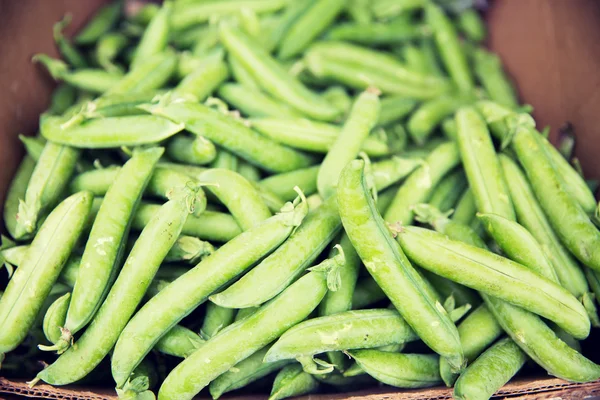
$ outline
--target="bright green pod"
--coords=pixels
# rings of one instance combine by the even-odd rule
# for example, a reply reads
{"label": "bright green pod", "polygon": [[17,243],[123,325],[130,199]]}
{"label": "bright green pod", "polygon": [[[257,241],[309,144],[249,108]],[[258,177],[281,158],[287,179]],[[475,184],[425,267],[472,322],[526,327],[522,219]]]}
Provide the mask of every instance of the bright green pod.
{"label": "bright green pod", "polygon": [[186,358],[203,345],[205,342],[198,334],[180,325],[175,325],[155,344],[154,349],[164,354],[181,358]]}
{"label": "bright green pod", "polygon": [[[28,183],[34,171],[36,163],[30,156],[25,156],[21,162],[8,188],[4,202],[3,214],[4,224],[9,235],[16,239],[17,237],[17,219],[19,204],[19,200],[25,198]],[[315,191],[316,189],[316,169],[315,171]]]}
{"label": "bright green pod", "polygon": [[[474,219],[477,212],[477,210],[474,197],[470,188],[467,188],[462,195],[456,204],[453,212],[450,217],[453,221],[458,222],[462,224],[467,225]],[[508,177],[505,179],[510,180]],[[500,155],[500,160],[502,157]],[[512,197],[512,190],[511,195]]]}
{"label": "bright green pod", "polygon": [[181,96],[191,95],[201,102],[205,100],[210,95],[229,77],[229,70],[226,63],[221,57],[212,56],[210,57],[205,57],[197,68],[192,72],[184,77],[173,90],[173,94]]}
{"label": "bright green pod", "polygon": [[484,87],[490,99],[506,107],[513,109],[518,107],[518,103],[517,96],[511,82],[503,70],[500,58],[496,55],[482,48],[479,48],[474,51],[474,71],[478,79]]}
{"label": "bright green pod", "polygon": [[378,122],[378,126],[385,126],[397,122],[407,116],[415,108],[417,101],[413,99],[407,98],[404,96],[399,95],[397,96],[390,96],[382,97],[380,101],[380,110]]}
{"label": "bright green pod", "polygon": [[263,92],[259,89],[252,88],[246,85],[231,83],[227,83],[220,86],[218,92],[219,97],[238,110],[244,115],[251,117],[283,117],[298,118],[302,116],[291,107],[286,104],[282,104],[274,98]]}
{"label": "bright green pod", "polygon": [[437,126],[447,117],[451,116],[461,107],[469,103],[472,100],[467,96],[458,96],[443,96],[425,102],[417,108],[408,120],[407,125],[408,132],[415,143],[420,144],[424,143],[434,131]]}
{"label": "bright green pod", "polygon": [[[67,293],[55,300],[45,313],[43,323],[43,329],[46,339],[52,344],[58,343],[60,339],[64,338],[63,331],[70,299],[72,293]],[[38,347],[42,350],[49,350],[51,346],[40,346]],[[68,337],[70,340],[70,335]]]}
{"label": "bright green pod", "polygon": [[487,30],[484,22],[478,11],[472,8],[468,8],[461,12],[458,16],[457,24],[461,32],[470,40],[474,42],[481,42],[485,40],[487,35]]}
{"label": "bright green pod", "polygon": [[234,321],[237,309],[221,307],[211,302],[210,301],[207,305],[204,318],[200,332],[203,338],[209,339],[214,336],[220,331],[228,326]]}
{"label": "bright green pod", "polygon": [[448,212],[454,207],[459,198],[467,187],[468,184],[464,173],[461,168],[452,172],[445,176],[437,186],[432,193],[428,203],[443,212]]}
{"label": "bright green pod", "polygon": [[157,13],[152,18],[140,39],[134,51],[132,60],[129,68],[133,70],[140,65],[147,62],[149,58],[164,51],[167,47],[169,38],[171,11],[172,12],[172,2],[165,2]]}
{"label": "bright green pod", "polygon": [[102,39],[100,38],[113,27],[120,17],[123,6],[122,1],[116,1],[106,5],[99,10],[96,14],[79,32],[75,37],[75,43],[82,45],[88,45]]}
{"label": "bright green pod", "polygon": [[285,367],[279,372],[275,378],[270,395],[268,400],[278,400],[290,397],[299,396],[310,393],[318,389],[319,383],[314,376],[305,372],[300,364],[296,363]]}
{"label": "bright green pod", "polygon": [[166,144],[166,155],[173,160],[183,163],[197,165],[203,165],[211,163],[216,158],[217,154],[216,148],[212,142],[202,136],[191,137],[184,135],[176,135]]}
{"label": "bright green pod", "polygon": [[175,72],[177,68],[178,58],[174,51],[168,50],[149,57],[145,61],[137,67],[131,70],[105,93],[105,95],[110,95],[134,92],[142,93],[152,91],[160,88],[164,86]]}
{"label": "bright green pod", "polygon": [[280,198],[285,201],[291,201],[297,194],[294,190],[295,185],[299,187],[305,195],[309,196],[317,191],[316,180],[319,166],[315,166],[313,167],[303,168],[279,174],[272,175],[261,180],[259,184],[274,193]]}
{"label": "bright green pod", "polygon": [[326,34],[326,39],[352,42],[365,45],[376,46],[402,44],[426,35],[426,27],[422,25],[401,20],[384,23],[373,22],[368,24],[352,23],[339,23],[332,27]]}

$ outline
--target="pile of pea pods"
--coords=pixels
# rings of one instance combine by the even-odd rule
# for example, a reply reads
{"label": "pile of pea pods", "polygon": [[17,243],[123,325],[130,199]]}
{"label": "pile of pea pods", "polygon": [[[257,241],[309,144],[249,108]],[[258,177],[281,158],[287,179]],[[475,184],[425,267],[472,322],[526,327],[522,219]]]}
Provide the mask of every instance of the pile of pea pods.
{"label": "pile of pea pods", "polygon": [[311,393],[331,393],[387,385],[403,389],[448,385],[457,399],[487,399],[525,367],[527,375],[545,373],[576,383],[600,379],[600,366],[582,355],[580,344],[599,323],[595,298],[600,295],[600,218],[593,192],[595,183],[584,179],[572,159],[573,140],[569,136],[557,150],[537,128],[529,107],[520,103],[498,57],[484,48],[486,29],[478,12],[465,1],[400,0],[175,0],[162,3],[108,3],[73,39],[62,35],[70,17],[56,23],[53,34],[62,60],[39,54],[32,59],[58,82],[48,111],[41,115],[38,136],[21,138],[27,152],[6,195],[1,256],[9,279],[0,301],[0,374],[55,385],[114,385],[121,399],[185,400],[198,395],[215,399],[230,391],[267,395],[273,400]]}

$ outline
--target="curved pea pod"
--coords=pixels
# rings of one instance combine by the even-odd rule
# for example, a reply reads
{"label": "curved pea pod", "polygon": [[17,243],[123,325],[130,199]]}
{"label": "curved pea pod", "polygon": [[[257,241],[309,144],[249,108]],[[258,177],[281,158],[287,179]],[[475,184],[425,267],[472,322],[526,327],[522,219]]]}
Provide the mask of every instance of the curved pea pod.
{"label": "curved pea pod", "polygon": [[317,191],[316,180],[319,166],[312,166],[314,167],[303,168],[283,173],[272,175],[261,180],[259,184],[276,194],[280,198],[285,201],[293,200],[296,195],[293,187],[298,186],[305,195],[309,196]]}
{"label": "curved pea pod", "polygon": [[240,10],[246,8],[259,15],[278,11],[286,6],[286,0],[237,0],[229,2],[205,2],[187,3],[183,2],[175,4],[171,21],[173,29],[177,31],[185,29],[192,26],[202,24],[208,22],[211,18],[228,16],[238,14]]}
{"label": "curved pea pod", "polygon": [[283,59],[290,58],[299,54],[333,22],[345,6],[348,0],[324,0],[326,1],[313,2],[290,26],[281,40],[279,47],[278,56]]}
{"label": "curved pea pod", "polygon": [[158,341],[154,347],[154,349],[164,354],[170,355],[175,357],[186,358],[203,345],[205,342],[199,335],[189,329],[179,325],[175,325]]}
{"label": "curved pea pod", "polygon": [[516,218],[508,190],[498,158],[485,122],[475,109],[471,107],[463,107],[456,113],[457,133],[457,141],[464,169],[476,202],[478,211],[482,213],[493,213],[514,221]]}
{"label": "curved pea pod", "polygon": [[120,72],[122,67],[116,64],[115,60],[117,57],[125,48],[129,43],[129,38],[124,34],[120,32],[110,32],[100,38],[96,44],[94,55],[98,64],[108,72]]}
{"label": "curved pea pod", "polygon": [[82,45],[92,44],[97,41],[107,32],[111,29],[118,20],[121,14],[123,6],[122,1],[116,1],[101,8],[91,20],[81,30],[75,37],[75,43]]}
{"label": "curved pea pod", "polygon": [[155,148],[133,153],[133,157],[122,167],[106,193],[91,229],[81,261],[82,268],[79,273],[74,288],[64,328],[73,334],[77,332],[91,320],[103,301],[116,277],[117,269],[121,263],[132,218],[137,206],[154,170],[154,166],[163,153],[163,148]]}
{"label": "curved pea pod", "polygon": [[40,123],[40,127],[43,137],[55,143],[80,148],[111,148],[125,146],[136,146],[146,144],[152,144],[168,138],[184,129],[184,124],[171,122],[167,119],[150,115],[138,115],[134,116],[113,117],[92,119],[73,126],[65,125],[65,118],[50,116],[42,116]]}
{"label": "curved pea pod", "polygon": [[209,338],[213,336],[221,330],[232,323],[236,317],[236,309],[221,307],[211,302],[207,304],[203,323],[200,332],[204,338]]}
{"label": "curved pea pod", "polygon": [[258,224],[272,215],[257,189],[248,181],[236,172],[224,169],[215,168],[217,169],[209,169],[198,176],[199,180],[208,185],[207,189],[213,194],[226,206],[242,229],[246,230]]}
{"label": "curved pea pod", "polygon": [[92,203],[92,195],[86,192],[82,192],[71,196],[60,203],[47,217],[33,241],[28,251],[27,257],[11,278],[0,301],[0,322],[3,328],[0,334],[0,353],[5,353],[14,349],[21,343],[29,331],[45,299],[51,290],[81,233]]}
{"label": "curved pea pod", "polygon": [[342,113],[345,115],[350,109],[352,105],[352,99],[345,89],[341,86],[331,86],[323,91],[322,95],[324,99],[331,103],[334,106]]}
{"label": "curved pea pod", "polygon": [[553,267],[545,255],[539,244],[531,234],[523,227],[516,222],[508,220],[500,216],[493,214],[477,214],[477,217],[482,223],[488,232],[492,232],[496,242],[508,258],[531,269],[540,275],[558,283],[559,279]]}
{"label": "curved pea pod", "polygon": [[[414,331],[421,337],[426,344],[448,359],[454,368],[460,369],[464,360],[456,328],[443,308],[432,295],[429,286],[408,261],[399,245],[395,242],[389,229],[378,212],[374,202],[368,191],[364,175],[364,161],[354,160],[342,172],[337,191],[338,207],[344,228],[357,252],[370,273]],[[421,310],[418,316],[411,311],[415,309]]]}
{"label": "curved pea pod", "polygon": [[294,150],[280,145],[266,138],[250,129],[241,122],[227,116],[201,104],[189,102],[173,102],[167,105],[159,104],[146,107],[144,108],[153,114],[167,118],[185,126],[185,129],[199,135],[203,136],[249,162],[272,172],[285,172],[309,166],[313,163],[312,158]]}
{"label": "curved pea pod", "polygon": [[153,392],[149,390],[156,385],[158,378],[158,374],[154,364],[147,359],[145,359],[136,369],[128,381],[123,388],[116,388],[119,399],[126,400],[155,400],[156,398]]}
{"label": "curved pea pod", "polygon": [[454,398],[459,399],[488,399],[517,373],[525,363],[527,358],[520,348],[509,337],[499,341],[478,357],[461,375],[456,382],[453,394]]}
{"label": "curved pea pod", "polygon": [[338,117],[339,111],[322,98],[307,88],[294,77],[290,76],[288,72],[262,48],[236,28],[230,25],[222,24],[219,29],[219,33],[222,43],[232,57],[236,58],[250,73],[264,90],[275,98],[279,99],[308,117],[319,120],[330,121]]}
{"label": "curved pea pod", "polygon": [[36,379],[57,385],[65,385],[79,380],[93,370],[106,356],[114,346],[121,332],[136,310],[161,263],[179,234],[187,217],[194,209],[197,188],[183,187],[174,191],[170,200],[162,206],[161,210],[143,230],[126,260],[118,276],[95,315],[90,324],[76,342],[53,363],[38,374]]}
{"label": "curved pea pod", "polygon": [[56,45],[62,58],[68,62],[73,68],[87,68],[88,62],[78,48],[74,46],[70,39],[65,36],[63,31],[70,25],[72,18],[72,14],[66,14],[61,21],[56,22],[53,27],[53,37]]}
{"label": "curved pea pod", "polygon": [[175,135],[168,143],[166,147],[166,154],[172,159],[184,163],[199,165],[208,164],[215,160],[217,153],[216,148],[212,142],[202,136],[190,137],[183,135]]}
{"label": "curved pea pod", "polygon": [[407,127],[408,131],[415,143],[420,144],[424,143],[433,132],[436,127],[447,117],[452,115],[461,107],[469,103],[472,100],[467,96],[443,96],[427,101],[418,107],[408,120]]}
{"label": "curved pea pod", "polygon": [[[467,225],[473,221],[476,215],[477,210],[474,197],[470,188],[467,188],[463,193],[456,204],[454,208],[454,212],[450,215],[451,220],[463,224]],[[509,180],[508,176],[506,179]],[[500,160],[502,157],[500,155]],[[512,190],[511,195],[512,197]]]}
{"label": "curved pea pod", "polygon": [[515,109],[518,105],[517,97],[514,89],[509,79],[505,74],[502,67],[501,61],[497,55],[487,51],[483,48],[479,48],[474,51],[474,71],[478,79],[483,85],[491,100],[510,108]]}
{"label": "curved pea pod", "polygon": [[201,260],[214,252],[214,247],[209,243],[192,236],[181,235],[175,242],[169,251],[165,258],[164,262],[184,262],[190,264],[195,264]]}
{"label": "curved pea pod", "polygon": [[180,96],[193,95],[199,101],[203,101],[219,87],[229,76],[229,70],[224,60],[220,57],[205,57],[195,70],[184,77],[174,89],[173,93]]}
{"label": "curved pea pod", "polygon": [[[233,217],[229,214],[212,211],[205,211],[197,216],[193,215],[189,215],[183,227],[182,232],[184,234],[197,237],[204,240],[209,240],[219,242],[226,242],[232,239],[241,233],[241,229]],[[141,203],[132,219],[132,229],[140,232],[159,211],[161,205],[146,203]]]}
{"label": "curved pea pod", "polygon": [[319,387],[319,383],[314,376],[305,372],[300,364],[294,362],[294,364],[286,366],[279,372],[275,378],[270,395],[268,400],[278,400],[310,393],[314,391]]}
{"label": "curved pea pod", "polygon": [[223,394],[246,386],[272,373],[281,369],[292,362],[288,360],[284,360],[276,362],[263,362],[264,356],[270,347],[267,346],[237,364],[211,382],[209,386],[210,393],[213,399],[218,399]]}
{"label": "curved pea pod", "polygon": [[367,24],[357,23],[339,23],[329,29],[325,37],[331,40],[347,41],[365,45],[385,45],[402,44],[425,35],[427,31],[426,26],[404,20],[400,20],[383,23],[371,22]]}
{"label": "curved pea pod", "polygon": [[[45,337],[50,343],[54,344],[58,343],[60,339],[64,339],[63,328],[65,322],[71,294],[68,292],[54,301],[45,313],[43,323],[43,329]],[[48,351],[51,346],[43,346],[39,345],[40,349]],[[71,336],[67,334],[65,339],[70,340]]]}
{"label": "curved pea pod", "polygon": [[385,309],[371,309],[368,310],[347,311],[308,320],[301,323],[286,332],[271,348],[265,357],[265,361],[272,362],[287,359],[292,359],[332,351],[365,348],[374,348],[394,344],[404,343],[418,340],[417,336],[403,318],[395,310]]}
{"label": "curved pea pod", "polygon": [[465,52],[459,41],[457,33],[450,19],[445,15],[443,10],[438,5],[432,4],[428,4],[425,8],[425,19],[428,25],[432,30],[435,41],[442,60],[445,66],[456,85],[462,92],[470,92],[474,87],[474,83]]}
{"label": "curved pea pod", "polygon": [[134,92],[149,92],[161,88],[171,77],[176,72],[178,59],[177,55],[173,51],[167,50],[147,58],[144,62],[137,67],[132,69],[107,91],[104,95],[110,95]]}
{"label": "curved pea pod", "polygon": [[464,172],[460,169],[452,172],[445,176],[433,191],[428,203],[443,212],[447,212],[453,208],[461,195],[468,185]]}
{"label": "curved pea pod", "polygon": [[340,230],[341,222],[338,214],[336,201],[334,197],[326,201],[320,206],[308,214],[305,220],[281,246],[253,269],[224,291],[210,296],[212,302],[223,307],[234,308],[245,308],[260,305],[277,295],[309,267],[329,243],[333,240]]}
{"label": "curved pea pod", "polygon": [[413,99],[397,95],[399,96],[392,96],[382,97],[380,101],[381,106],[379,115],[378,124],[380,126],[385,126],[397,122],[407,116],[414,109],[417,104],[417,101]]}
{"label": "curved pea pod", "polygon": [[525,310],[489,296],[483,295],[484,300],[492,313],[504,330],[524,352],[551,375],[573,382],[588,382],[600,378],[600,366],[591,361],[569,346],[557,336],[555,332],[538,316]]}
{"label": "curved pea pod", "polygon": [[[167,377],[160,388],[158,398],[163,399],[177,398],[182,399],[190,399],[217,377],[241,361],[247,358],[279,336],[288,329],[308,316],[317,306],[324,296],[327,290],[327,274],[319,271],[314,271],[302,277],[272,301],[263,306],[252,315],[235,323],[218,334],[206,343],[197,351],[177,366]],[[204,367],[207,359],[211,360],[212,369]]]}
{"label": "curved pea pod", "polygon": [[112,359],[112,372],[118,386],[122,385],[136,366],[170,327],[177,323],[190,313],[212,293],[230,281],[279,246],[302,221],[308,211],[306,201],[298,204],[287,203],[280,213],[266,220],[255,227],[245,231],[228,242],[188,272],[174,281],[144,305],[130,321],[121,334]]}
{"label": "curved pea pod", "polygon": [[396,16],[423,8],[427,4],[426,0],[410,0],[399,2],[392,0],[379,0],[370,4],[370,9],[376,19],[381,19],[386,20]]}
{"label": "curved pea pod", "polygon": [[120,83],[123,77],[122,73],[113,71],[109,72],[101,69],[96,69],[88,68],[70,71],[67,65],[63,61],[52,58],[44,54],[36,54],[31,61],[41,63],[49,72],[53,79],[63,81],[74,87],[89,92],[100,94],[107,92]]}
{"label": "curved pea pod", "polygon": [[220,86],[218,92],[219,97],[221,98],[245,115],[252,117],[294,117],[298,118],[302,116],[292,108],[285,104],[281,104],[280,102],[266,94],[259,89],[255,89],[241,84],[231,83],[227,83]]}
{"label": "curved pea pod", "polygon": [[49,142],[47,142],[28,182],[24,198],[19,200],[19,204],[17,216],[17,223],[15,229],[15,238],[20,239],[29,237],[36,231],[39,218],[56,204],[71,176],[80,153],[77,149]]}
{"label": "curved pea pod", "polygon": [[[19,200],[25,198],[28,183],[34,171],[36,162],[29,156],[25,156],[21,162],[8,188],[4,202],[3,214],[4,224],[9,235],[16,239],[17,235],[17,227],[18,223],[17,219],[19,203]],[[316,185],[316,178],[315,180],[315,187]]]}
{"label": "curved pea pod", "polygon": [[559,176],[542,138],[531,125],[533,121],[527,121],[523,123],[518,122],[512,142],[512,147],[515,151],[528,177],[537,199],[558,236],[566,247],[583,263],[589,267],[600,271],[600,234],[576,199],[569,193]]}
{"label": "curved pea pod", "polygon": [[410,224],[414,217],[411,207],[419,203],[426,202],[430,197],[434,189],[446,174],[460,163],[460,158],[457,146],[453,143],[448,142],[441,144],[427,156],[423,165],[419,168],[412,172],[397,192],[396,196],[387,210],[384,215],[385,221],[392,223],[398,222],[402,224]]}
{"label": "curved pea pod", "polygon": [[162,52],[167,48],[169,37],[171,12],[173,7],[172,3],[168,2],[163,4],[159,11],[154,15],[148,25],[145,29],[134,51],[130,64],[130,69],[134,69],[143,63],[147,62],[148,58]]}
{"label": "curved pea pod", "polygon": [[[458,326],[458,330],[466,359],[470,365],[492,342],[494,342],[503,332],[502,328],[497,321],[486,305],[481,305],[468,315]],[[451,388],[454,384],[459,375],[452,372],[450,367],[446,361],[442,359],[440,362],[440,374],[446,385]]]}
{"label": "curved pea pod", "polygon": [[585,338],[589,334],[590,322],[585,309],[568,291],[550,280],[541,276],[522,265],[485,250],[450,239],[441,234],[421,228],[409,226],[399,230],[396,238],[409,258],[425,269],[464,285],[509,302],[549,319],[556,323],[576,338]]}
{"label": "curved pea pod", "polygon": [[439,373],[439,357],[435,355],[394,353],[377,350],[354,350],[347,352],[365,372],[379,381],[392,386],[404,388],[420,388],[434,386],[440,383],[441,379]]}

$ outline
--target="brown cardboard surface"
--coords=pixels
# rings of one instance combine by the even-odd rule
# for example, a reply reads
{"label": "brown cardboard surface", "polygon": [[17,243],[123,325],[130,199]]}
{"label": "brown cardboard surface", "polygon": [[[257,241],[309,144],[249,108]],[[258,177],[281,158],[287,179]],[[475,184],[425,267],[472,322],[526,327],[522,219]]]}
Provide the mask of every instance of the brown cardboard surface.
{"label": "brown cardboard surface", "polygon": [[[576,151],[588,176],[600,178],[600,157],[596,157],[600,147],[597,111],[600,107],[600,42],[600,0],[496,0],[489,11],[490,47],[501,55],[517,84],[523,100],[535,107],[535,116],[539,126],[551,125],[554,139],[559,127],[566,121],[573,123],[578,140]],[[51,34],[52,25],[68,11],[73,14],[73,23],[69,31],[76,31],[104,0],[0,0],[0,87],[2,91],[0,98],[0,206],[10,179],[22,154],[17,133],[34,134],[38,124],[38,116],[46,107],[54,84],[40,68],[30,63],[31,56],[39,51],[56,55]],[[497,397],[524,398],[560,398],[577,399],[600,394],[600,381],[586,384],[574,384],[552,378],[529,378],[513,381],[497,393]],[[42,384],[30,389],[24,381],[10,381],[0,376],[0,400],[3,393],[31,397],[58,399],[116,399],[113,389],[75,387],[57,388]],[[394,399],[443,399],[452,397],[448,388],[436,388],[425,390],[398,391],[388,387],[380,387],[364,391],[331,395],[310,395],[303,398],[313,400],[338,399]],[[225,397],[250,400],[257,397]]]}

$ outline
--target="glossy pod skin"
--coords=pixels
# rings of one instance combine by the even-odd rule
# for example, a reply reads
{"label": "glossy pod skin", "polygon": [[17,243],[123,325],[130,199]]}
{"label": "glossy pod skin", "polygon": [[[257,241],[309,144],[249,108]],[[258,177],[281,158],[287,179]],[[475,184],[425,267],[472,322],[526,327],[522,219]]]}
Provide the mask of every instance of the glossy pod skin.
{"label": "glossy pod skin", "polygon": [[21,239],[29,237],[37,230],[38,219],[57,203],[74,169],[80,153],[78,150],[50,142],[45,144],[44,148],[27,184],[24,199],[19,199],[19,203],[15,231],[15,239]]}
{"label": "glossy pod skin", "polygon": [[233,83],[227,83],[220,86],[218,92],[219,97],[238,110],[244,115],[252,117],[301,117],[299,113],[291,107],[286,104],[282,104],[274,98],[263,92],[258,88],[252,88],[245,85]]}
{"label": "glossy pod skin", "polygon": [[[453,394],[454,398],[459,399],[489,399],[496,391],[510,380],[521,368],[524,365],[527,358],[518,346],[509,338],[505,338],[496,343],[477,358],[474,363],[463,372],[456,382]],[[488,378],[493,375],[493,379]]]}
{"label": "glossy pod skin", "polygon": [[[67,293],[55,300],[45,313],[43,323],[43,329],[46,339],[52,344],[56,344],[63,337],[62,332],[62,328],[65,322],[70,299],[71,293],[67,292]],[[48,346],[38,346],[43,349]]]}
{"label": "glossy pod skin", "polygon": [[547,150],[543,145],[541,137],[527,121],[517,127],[512,143],[512,147],[516,152],[520,162],[528,177],[538,201],[563,244],[583,263],[593,269],[600,270],[600,234],[579,204],[567,191],[555,169]]}
{"label": "glossy pod skin", "polygon": [[[439,354],[448,359],[453,368],[460,370],[464,361],[457,330],[442,306],[430,294],[422,277],[417,273],[393,238],[388,228],[376,209],[365,182],[364,173],[364,161],[355,160],[348,164],[342,173],[338,187],[338,207],[344,228],[357,252],[368,270],[408,323],[424,342]],[[416,309],[422,310],[418,315],[412,311]]]}
{"label": "glossy pod skin", "polygon": [[319,382],[315,379],[313,375],[304,372],[302,366],[297,363],[285,366],[276,376],[268,400],[278,400],[310,393],[316,390],[319,386]]}
{"label": "glossy pod skin", "polygon": [[108,4],[100,9],[96,14],[78,33],[75,37],[75,43],[82,45],[90,44],[94,43],[101,38],[101,36],[110,30],[116,23],[121,13],[123,7],[121,2],[118,1],[111,4]]}
{"label": "glossy pod skin", "polygon": [[307,167],[312,164],[312,160],[309,156],[282,146],[268,139],[248,128],[244,124],[201,104],[189,102],[174,102],[167,105],[153,105],[145,108],[152,113],[185,125],[185,129],[198,135],[202,135],[216,144],[225,148],[236,155],[257,166],[273,172],[283,172],[292,171],[299,168]]}
{"label": "glossy pod skin", "polygon": [[65,385],[79,380],[96,367],[115,345],[119,335],[135,311],[161,263],[180,233],[188,214],[193,211],[196,190],[186,187],[176,189],[171,200],[164,204],[154,219],[145,227],[128,256],[114,284],[90,324],[74,345],[65,352],[52,364],[40,372],[37,378],[54,385]]}
{"label": "glossy pod skin", "polygon": [[366,348],[375,348],[392,344],[405,343],[418,340],[417,336],[396,310],[384,309],[368,309],[370,310],[347,311],[311,319],[295,326],[286,332],[271,348],[265,357],[265,361],[272,362],[287,359],[293,359],[304,356],[309,356],[330,351]]}
{"label": "glossy pod skin", "polygon": [[402,119],[410,113],[415,107],[418,101],[402,96],[388,96],[386,97],[382,97],[380,101],[380,112],[379,114],[378,125],[385,126],[398,121]]}
{"label": "glossy pod skin", "polygon": [[3,328],[0,334],[0,353],[5,353],[14,349],[21,343],[30,329],[45,299],[51,290],[80,235],[92,204],[92,197],[90,193],[80,192],[65,199],[52,211],[41,226],[28,251],[26,259],[19,267],[10,280],[0,301],[0,320]]}
{"label": "glossy pod skin", "polygon": [[[276,338],[292,326],[306,318],[317,306],[327,291],[326,274],[316,271],[308,274],[301,278],[271,302],[263,306],[252,315],[235,323],[208,341],[197,351],[181,363],[167,376],[158,393],[158,399],[190,399],[214,379]],[[210,367],[205,367],[207,359],[211,360]]]}
{"label": "glossy pod skin", "polygon": [[379,381],[392,386],[404,388],[420,388],[434,386],[440,383],[441,379],[439,373],[439,357],[436,355],[414,354],[405,354],[375,350],[353,350],[348,353],[366,373]]}
{"label": "glossy pod skin", "polygon": [[[462,224],[468,225],[475,217],[477,210],[474,197],[472,192],[470,188],[467,188],[463,193],[456,204],[453,212],[450,217],[453,221],[458,222]],[[503,168],[503,172],[506,174],[505,170]],[[516,203],[514,208],[517,209]],[[498,158],[502,159],[502,155]],[[511,179],[507,177],[506,180]],[[512,197],[512,190],[511,192],[511,199]]]}
{"label": "glossy pod skin", "polygon": [[135,152],[132,158],[123,166],[106,193],[91,230],[82,258],[81,265],[85,266],[80,271],[73,292],[64,328],[72,334],[77,332],[90,321],[101,304],[115,278],[117,268],[121,263],[127,236],[129,232],[132,217],[141,199],[142,194],[150,179],[156,163],[163,153],[163,148],[156,148]]}
{"label": "glossy pod skin", "polygon": [[322,162],[317,177],[317,186],[320,196],[325,199],[334,194],[338,179],[341,172],[347,163],[356,158],[364,141],[377,122],[380,108],[379,97],[379,92],[374,89],[370,89],[360,94],[354,103],[341,131]]}
{"label": "glossy pod skin", "polygon": [[222,23],[219,30],[219,34],[223,45],[232,57],[236,58],[251,74],[265,91],[308,117],[318,120],[329,121],[334,120],[339,114],[338,110],[307,88],[295,78],[289,75],[283,67],[258,45],[236,28]]}
{"label": "glossy pod skin", "polygon": [[202,346],[206,342],[200,336],[189,329],[179,325],[175,325],[158,341],[154,347],[154,349],[164,354],[170,355],[175,357],[186,358]]}
{"label": "glossy pod skin", "polygon": [[456,114],[457,132],[457,141],[463,165],[469,184],[474,196],[478,211],[482,213],[493,213],[512,221],[516,218],[505,179],[488,130],[484,120],[473,107],[460,108]]}
{"label": "glossy pod skin", "polygon": [[279,174],[272,175],[266,178],[261,180],[259,184],[273,192],[280,198],[285,201],[290,201],[294,199],[297,194],[294,190],[294,186],[298,186],[306,196],[309,196],[317,191],[317,187],[316,183],[319,166],[313,166]]}
{"label": "glossy pod skin", "polygon": [[264,356],[270,348],[267,346],[253,354],[244,360],[238,363],[223,374],[212,381],[209,386],[210,393],[213,399],[218,399],[221,395],[230,391],[238,389],[248,385],[282,368],[291,363],[290,359],[276,362],[263,362]]}
{"label": "glossy pod skin", "polygon": [[173,90],[173,94],[179,96],[192,95],[196,97],[198,101],[202,102],[218,87],[229,77],[229,69],[222,57],[212,56],[205,57],[195,70],[183,78],[177,86]]}
{"label": "glossy pod skin", "polygon": [[461,195],[468,186],[464,172],[460,169],[452,172],[445,176],[437,186],[432,193],[428,203],[443,212],[447,212],[453,208]]}
{"label": "glossy pod skin", "polygon": [[474,72],[478,79],[484,87],[491,100],[496,102],[502,105],[513,109],[518,107],[517,97],[510,81],[503,71],[501,61],[498,56],[481,48],[474,50],[473,62],[474,60]]}
{"label": "glossy pod skin", "polygon": [[340,23],[330,29],[327,33],[326,38],[332,40],[346,41],[366,45],[380,45],[401,44],[420,37],[426,33],[426,27],[422,25],[401,20],[387,23],[376,23],[374,22],[366,24],[356,23]]}
{"label": "glossy pod skin", "polygon": [[427,101],[418,107],[408,120],[407,127],[408,131],[415,143],[419,144],[423,144],[433,132],[436,127],[447,117],[453,114],[462,106],[468,103],[470,100],[468,96],[443,96]]}
{"label": "glossy pod skin", "polygon": [[134,69],[139,65],[146,62],[151,57],[164,51],[168,44],[170,25],[170,20],[173,4],[167,1],[153,17],[144,31],[134,51],[130,65],[130,69]]}
{"label": "glossy pod skin", "polygon": [[166,154],[173,160],[188,164],[201,165],[212,163],[218,154],[216,148],[212,142],[202,136],[190,137],[183,135],[175,135],[168,143],[166,147]]}
{"label": "glossy pod skin", "polygon": [[459,164],[460,160],[458,149],[454,143],[443,143],[433,150],[425,160],[425,164],[413,172],[406,180],[400,188],[384,216],[385,221],[392,223],[398,222],[402,224],[410,224],[414,217],[411,207],[419,203],[426,202],[429,198],[434,188],[446,174]]}
{"label": "glossy pod skin", "polygon": [[25,156],[21,162],[14,176],[8,189],[4,203],[3,214],[4,224],[8,232],[13,238],[17,239],[17,218],[19,203],[19,199],[25,198],[28,183],[34,171],[36,162],[29,156]]}
{"label": "glossy pod skin", "polygon": [[398,230],[397,240],[410,259],[425,269],[472,288],[525,308],[555,322],[576,338],[585,338],[589,334],[590,322],[584,308],[569,292],[548,279],[540,276],[522,265],[485,250],[450,239],[438,233],[421,228],[409,226]]}
{"label": "glossy pod skin", "polygon": [[121,334],[116,346],[112,361],[113,377],[119,386],[125,382],[135,367],[169,329],[191,312],[212,293],[279,246],[302,221],[308,210],[306,204],[303,202],[294,208],[291,203],[287,203],[280,213],[272,217],[255,227],[245,231],[224,245],[185,274],[174,281],[144,305],[130,321]]}
{"label": "glossy pod skin", "polygon": [[121,79],[102,95],[109,95],[138,92],[137,93],[149,92],[161,88],[171,77],[176,71],[178,59],[174,51],[166,51],[151,56],[136,68],[132,69]]}
{"label": "glossy pod skin", "polygon": [[206,307],[205,315],[200,332],[203,338],[210,338],[233,322],[236,316],[236,309],[221,307],[211,302],[209,302]]}

